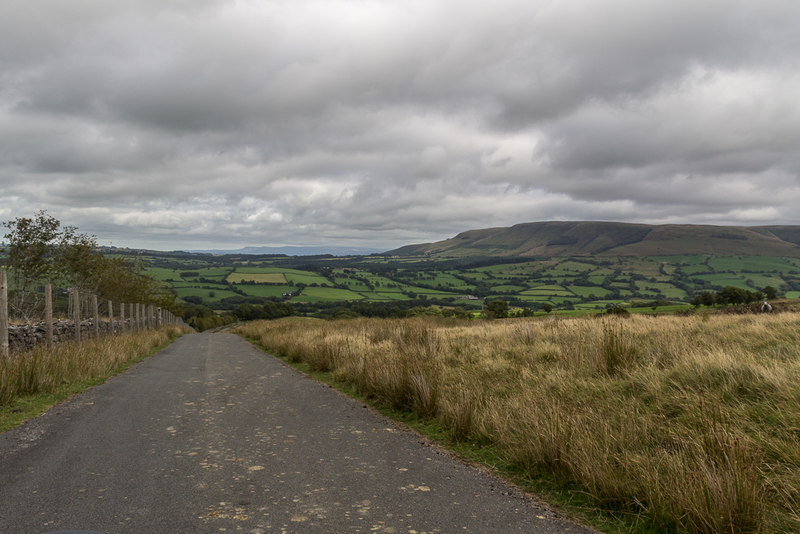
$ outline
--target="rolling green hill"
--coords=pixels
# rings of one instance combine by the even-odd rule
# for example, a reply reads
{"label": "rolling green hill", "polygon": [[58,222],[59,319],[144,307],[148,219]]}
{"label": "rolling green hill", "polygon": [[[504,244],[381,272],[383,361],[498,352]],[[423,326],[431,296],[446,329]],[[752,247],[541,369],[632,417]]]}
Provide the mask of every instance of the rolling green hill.
{"label": "rolling green hill", "polygon": [[685,306],[703,292],[718,292],[729,286],[754,292],[769,287],[788,298],[800,298],[800,226],[729,227],[692,225],[651,225],[604,222],[545,222],[469,231],[437,243],[407,246],[387,253],[364,256],[303,256],[234,254],[224,255],[115,249],[107,253],[134,257],[147,265],[147,272],[176,294],[180,302],[188,305],[203,305],[217,311],[234,310],[244,304],[262,305],[267,300],[287,302],[300,313],[313,314],[342,307],[357,308],[359,313],[433,305],[456,307],[476,312],[493,299],[504,300],[517,309],[600,310],[616,305],[664,309],[667,302]]}
{"label": "rolling green hill", "polygon": [[428,256],[436,258],[453,258],[475,256],[535,257],[543,258],[590,256],[619,257],[641,257],[691,254],[790,257],[800,257],[800,227],[788,226],[771,226],[753,227],[698,225],[652,225],[606,222],[537,222],[520,224],[505,228],[495,228],[467,231],[440,242],[405,246],[387,253],[400,256]]}

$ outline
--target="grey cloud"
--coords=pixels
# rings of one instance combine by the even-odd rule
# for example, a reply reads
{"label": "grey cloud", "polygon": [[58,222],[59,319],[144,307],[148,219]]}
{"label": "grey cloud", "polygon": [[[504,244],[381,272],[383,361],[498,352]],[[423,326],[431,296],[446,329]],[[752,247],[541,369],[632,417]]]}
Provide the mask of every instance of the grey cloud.
{"label": "grey cloud", "polygon": [[649,222],[797,222],[800,116],[794,101],[799,88],[800,5],[784,0],[758,2],[565,1],[396,1],[301,1],[63,2],[45,1],[0,9],[0,190],[6,219],[46,207],[66,222],[111,239],[179,248],[190,241],[198,246],[342,242],[386,247],[446,237],[464,229],[547,219],[610,219]]}

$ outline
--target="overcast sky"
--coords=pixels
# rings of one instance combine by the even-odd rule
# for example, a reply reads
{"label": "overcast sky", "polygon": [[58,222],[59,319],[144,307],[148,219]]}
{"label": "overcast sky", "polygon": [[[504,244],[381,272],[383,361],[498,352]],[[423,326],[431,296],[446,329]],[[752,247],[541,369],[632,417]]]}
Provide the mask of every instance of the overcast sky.
{"label": "overcast sky", "polygon": [[653,223],[800,224],[800,3],[795,0],[258,0],[246,1],[188,0],[0,0],[0,221],[33,214],[38,208],[98,238],[99,243],[167,250],[255,245],[352,245],[386,248],[447,238],[463,230],[546,220],[606,220]]}

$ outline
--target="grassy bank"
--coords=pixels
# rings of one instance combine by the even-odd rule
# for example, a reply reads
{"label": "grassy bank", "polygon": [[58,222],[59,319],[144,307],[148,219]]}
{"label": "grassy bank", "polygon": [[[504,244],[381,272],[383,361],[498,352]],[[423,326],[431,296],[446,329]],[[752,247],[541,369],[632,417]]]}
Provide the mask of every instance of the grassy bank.
{"label": "grassy bank", "polygon": [[329,372],[378,403],[437,421],[453,438],[486,447],[531,480],[545,480],[626,521],[635,532],[800,532],[800,315],[787,313],[769,316],[650,317],[525,320],[457,323],[427,322],[423,320],[359,320],[302,324],[275,322],[250,323],[238,331],[291,360],[305,362],[313,370]]}
{"label": "grassy bank", "polygon": [[70,342],[57,344],[51,352],[42,346],[30,351],[13,353],[6,359],[0,359],[0,431],[6,430],[41,412],[53,404],[90,386],[101,382],[154,352],[185,331],[182,327],[171,325],[156,330],[83,340],[80,347]]}

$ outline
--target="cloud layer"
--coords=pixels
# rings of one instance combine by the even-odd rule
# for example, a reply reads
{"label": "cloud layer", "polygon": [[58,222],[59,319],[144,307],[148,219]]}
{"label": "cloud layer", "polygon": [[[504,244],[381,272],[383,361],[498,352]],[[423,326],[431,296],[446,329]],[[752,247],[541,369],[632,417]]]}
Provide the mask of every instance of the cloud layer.
{"label": "cloud layer", "polygon": [[63,221],[119,245],[175,249],[271,244],[327,244],[389,247],[444,238],[466,229],[551,219],[736,224],[798,224],[800,145],[800,4],[787,0],[738,1],[564,0],[558,2],[413,0],[156,1],[44,0],[0,7],[0,219],[25,216],[42,207]]}

